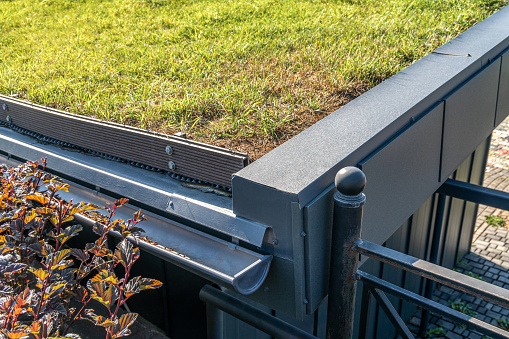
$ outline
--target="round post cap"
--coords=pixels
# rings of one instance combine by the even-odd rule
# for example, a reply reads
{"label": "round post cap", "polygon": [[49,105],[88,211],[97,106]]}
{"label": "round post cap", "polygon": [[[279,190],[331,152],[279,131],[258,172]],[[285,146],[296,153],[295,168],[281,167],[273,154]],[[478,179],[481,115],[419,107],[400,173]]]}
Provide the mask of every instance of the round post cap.
{"label": "round post cap", "polygon": [[335,177],[335,185],[337,189],[341,194],[349,196],[355,196],[361,193],[365,187],[366,183],[366,178],[365,174],[361,170],[356,167],[349,166],[343,168],[339,170]]}

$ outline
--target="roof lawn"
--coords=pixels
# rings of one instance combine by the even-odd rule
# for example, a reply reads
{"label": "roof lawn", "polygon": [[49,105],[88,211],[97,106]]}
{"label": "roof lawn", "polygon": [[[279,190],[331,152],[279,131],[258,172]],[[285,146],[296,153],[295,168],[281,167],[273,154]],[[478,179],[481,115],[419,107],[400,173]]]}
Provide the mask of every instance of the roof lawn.
{"label": "roof lawn", "polygon": [[0,93],[70,112],[165,133],[186,132],[193,139],[249,153],[251,159],[256,159],[354,98],[508,4],[509,0],[412,0],[277,1],[261,0],[238,1],[114,0],[0,0]]}

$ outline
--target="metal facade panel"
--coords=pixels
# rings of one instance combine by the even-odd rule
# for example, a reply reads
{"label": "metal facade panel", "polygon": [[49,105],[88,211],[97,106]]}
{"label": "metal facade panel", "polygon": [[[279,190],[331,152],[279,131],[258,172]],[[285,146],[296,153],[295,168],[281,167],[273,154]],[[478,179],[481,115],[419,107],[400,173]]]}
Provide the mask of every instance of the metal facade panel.
{"label": "metal facade panel", "polygon": [[[271,339],[271,336],[242,321],[227,313],[220,311],[219,319],[215,319],[216,325],[222,327],[222,337],[217,338],[213,337],[215,339],[233,339],[242,338],[265,339]],[[258,304],[239,294],[227,290],[224,292],[236,298],[249,305],[253,306],[262,311],[270,314],[272,311],[271,309],[262,305]]]}
{"label": "metal facade panel", "polygon": [[303,318],[303,320],[298,320],[292,317],[290,317],[284,314],[279,312],[275,312],[275,316],[280,319],[286,322],[307,332],[314,335],[315,321],[316,320],[314,314],[308,315]]}
{"label": "metal facade panel", "polygon": [[300,314],[297,315],[296,304],[295,285],[298,283],[294,281],[294,272],[295,266],[293,261],[277,257],[274,257],[267,278],[259,289],[254,293],[249,296],[249,298],[272,309],[279,311],[295,318],[302,315],[302,309],[299,310]]}
{"label": "metal facade panel", "polygon": [[308,311],[314,311],[327,295],[330,263],[331,238],[333,209],[333,190],[327,190],[314,200],[310,204],[304,208],[304,230],[308,236],[305,237],[306,245],[306,259],[305,263],[306,269],[306,283],[307,295],[309,300]]}
{"label": "metal facade panel", "polygon": [[481,142],[485,140],[491,133],[494,127],[495,115],[501,59],[498,58],[450,95],[446,98],[444,122],[443,148],[442,155],[441,181],[445,180]]}
{"label": "metal facade panel", "polygon": [[[467,202],[465,210],[465,214],[462,227],[462,231],[458,247],[458,258],[461,259],[466,254],[470,252],[474,232],[474,228],[476,223],[478,208],[478,204]],[[491,135],[475,150],[473,161],[471,165],[471,170],[469,182],[473,184],[482,185],[491,142]]]}
{"label": "metal facade panel", "polygon": [[[374,338],[376,333],[376,325],[378,314],[378,308],[376,302],[374,298],[370,298],[371,302],[370,311],[367,323],[369,326],[369,330],[367,334],[367,338]],[[362,281],[359,281],[357,287],[356,296],[356,300],[354,324],[354,333],[353,337],[355,338],[359,329],[360,319],[360,314],[362,294]],[[382,274],[382,264],[375,260],[370,259],[360,266],[359,269],[364,272],[371,274],[379,278]]]}
{"label": "metal facade panel", "polygon": [[444,105],[441,103],[407,129],[399,136],[375,154],[360,163],[362,169],[366,175],[367,181],[365,192],[367,198],[364,212],[362,238],[380,244],[389,238],[426,200],[439,187],[440,152],[442,128],[442,120]]}
{"label": "metal facade panel", "polygon": [[[444,227],[446,227],[440,264],[445,267],[451,269],[455,266],[458,253],[458,244],[462,229],[463,219],[464,219],[466,202],[463,200],[451,198],[449,204],[449,214],[444,221]],[[472,162],[472,155],[470,155],[457,169],[454,174],[454,179],[462,181],[468,181]]]}
{"label": "metal facade panel", "polygon": [[499,125],[509,114],[509,50],[502,55],[501,60],[501,67],[499,83],[499,87],[497,105],[497,110],[496,114],[495,127]]}
{"label": "metal facade panel", "polygon": [[297,202],[291,204],[292,214],[292,233],[294,256],[293,255],[294,270],[295,306],[296,310],[293,316],[299,320],[303,320],[307,311],[309,302],[306,293],[306,281],[305,256],[306,258],[305,247],[304,220],[303,211]]}

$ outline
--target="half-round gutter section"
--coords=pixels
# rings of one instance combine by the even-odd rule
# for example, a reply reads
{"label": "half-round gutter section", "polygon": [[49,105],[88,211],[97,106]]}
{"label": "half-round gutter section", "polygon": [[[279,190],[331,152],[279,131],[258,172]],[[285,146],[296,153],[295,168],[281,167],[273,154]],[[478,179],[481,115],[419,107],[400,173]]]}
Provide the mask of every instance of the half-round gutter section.
{"label": "half-round gutter section", "polygon": [[[176,246],[167,247],[159,244],[153,244],[138,238],[128,237],[127,239],[143,250],[164,260],[183,268],[211,281],[228,288],[232,288],[241,294],[246,295],[254,293],[263,283],[268,273],[273,256],[260,254],[209,235],[184,226],[168,223],[166,230],[169,234],[169,238],[173,239]],[[103,225],[85,216],[77,214],[74,219],[84,226],[91,227],[96,224]],[[147,219],[144,223],[144,228],[149,234],[152,221],[158,221],[154,216],[146,215]],[[110,231],[110,234],[116,238],[122,238],[118,232]],[[186,248],[199,248],[199,254],[195,251],[182,251]],[[187,246],[181,244],[185,242],[192,242]]]}
{"label": "half-round gutter section", "polygon": [[248,295],[254,293],[263,283],[269,271],[270,266],[272,259],[272,255],[266,255],[239,273],[235,275],[232,284],[236,291],[244,295]]}

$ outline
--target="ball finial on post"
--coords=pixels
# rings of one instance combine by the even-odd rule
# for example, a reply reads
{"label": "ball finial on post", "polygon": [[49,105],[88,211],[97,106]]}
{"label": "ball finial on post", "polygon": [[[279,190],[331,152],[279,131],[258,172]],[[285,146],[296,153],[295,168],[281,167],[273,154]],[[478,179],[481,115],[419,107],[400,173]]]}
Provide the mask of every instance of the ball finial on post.
{"label": "ball finial on post", "polygon": [[355,167],[349,166],[343,168],[336,174],[335,181],[335,185],[338,191],[344,195],[349,196],[355,196],[361,194],[366,184],[366,177],[364,173],[359,169]]}

